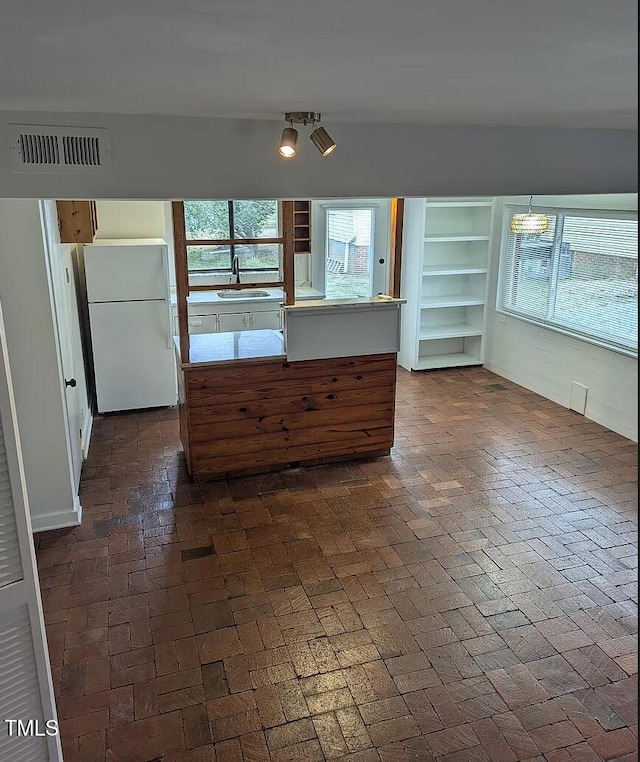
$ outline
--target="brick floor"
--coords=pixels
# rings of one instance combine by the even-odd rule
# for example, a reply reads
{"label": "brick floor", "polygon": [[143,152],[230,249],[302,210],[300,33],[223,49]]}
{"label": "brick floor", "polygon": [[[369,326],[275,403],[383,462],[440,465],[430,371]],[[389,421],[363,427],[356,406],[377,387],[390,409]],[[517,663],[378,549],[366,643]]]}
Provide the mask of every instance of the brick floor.
{"label": "brick floor", "polygon": [[194,486],[185,478],[174,409],[97,418],[80,489],[85,518],[80,528],[38,535],[38,561],[66,762],[306,760],[487,762],[637,759],[637,448],[632,442],[480,368],[419,374],[399,373],[396,446],[392,457]]}

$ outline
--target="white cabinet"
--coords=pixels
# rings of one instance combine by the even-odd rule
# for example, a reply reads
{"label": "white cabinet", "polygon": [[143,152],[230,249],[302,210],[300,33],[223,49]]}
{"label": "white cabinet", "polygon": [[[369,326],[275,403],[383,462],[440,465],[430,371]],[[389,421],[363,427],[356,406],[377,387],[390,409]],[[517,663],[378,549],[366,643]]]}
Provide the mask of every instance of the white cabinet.
{"label": "white cabinet", "polygon": [[241,312],[235,313],[219,313],[218,320],[219,332],[225,332],[266,329],[280,329],[280,312],[271,310],[269,311]]}
{"label": "white cabinet", "polygon": [[402,296],[408,300],[403,312],[400,365],[411,370],[420,370],[482,364],[483,358],[490,243],[492,233],[494,202],[490,197],[469,199],[407,199],[405,206],[402,284]]}
{"label": "white cabinet", "polygon": [[[220,312],[216,314],[190,314],[188,320],[189,334],[197,334],[267,329],[281,330],[281,313],[280,309],[263,310],[235,312]],[[174,334],[178,336],[179,330],[177,315],[174,315]]]}
{"label": "white cabinet", "polygon": [[228,332],[250,330],[250,323],[251,313],[247,312],[241,313],[220,313],[218,323],[220,332]]}
{"label": "white cabinet", "polygon": [[[214,333],[218,331],[218,316],[215,314],[208,314],[204,315],[197,315],[189,316],[188,320],[189,332],[191,334]],[[179,335],[179,328],[178,317],[174,315],[174,335]]]}
{"label": "white cabinet", "polygon": [[271,310],[267,311],[252,312],[249,323],[250,330],[269,329],[279,330],[281,327],[281,314],[280,310]]}

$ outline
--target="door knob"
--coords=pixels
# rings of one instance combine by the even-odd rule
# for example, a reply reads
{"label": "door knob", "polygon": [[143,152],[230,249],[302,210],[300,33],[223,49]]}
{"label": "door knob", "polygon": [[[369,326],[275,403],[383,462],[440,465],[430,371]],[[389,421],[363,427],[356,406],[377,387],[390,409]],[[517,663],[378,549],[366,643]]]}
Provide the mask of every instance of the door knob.
{"label": "door knob", "polygon": [[72,378],[73,379],[67,380],[68,379],[64,379],[65,387],[70,387],[74,388],[78,385],[77,384],[76,380]]}

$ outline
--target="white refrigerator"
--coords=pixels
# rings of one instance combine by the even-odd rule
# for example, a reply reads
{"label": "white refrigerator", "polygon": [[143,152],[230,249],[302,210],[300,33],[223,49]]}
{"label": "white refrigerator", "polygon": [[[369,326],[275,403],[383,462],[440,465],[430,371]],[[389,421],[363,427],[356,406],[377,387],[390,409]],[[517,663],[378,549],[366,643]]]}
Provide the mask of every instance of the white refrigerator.
{"label": "white refrigerator", "polygon": [[177,380],[171,316],[168,253],[166,243],[161,239],[106,239],[84,246],[84,260],[98,413],[176,405],[177,400]]}

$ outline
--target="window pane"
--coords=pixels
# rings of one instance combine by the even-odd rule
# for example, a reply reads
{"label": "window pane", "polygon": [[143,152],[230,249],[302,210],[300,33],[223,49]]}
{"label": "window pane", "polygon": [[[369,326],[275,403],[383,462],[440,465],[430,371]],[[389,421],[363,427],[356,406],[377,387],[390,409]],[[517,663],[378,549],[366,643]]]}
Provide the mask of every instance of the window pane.
{"label": "window pane", "polygon": [[233,204],[233,219],[234,238],[274,238],[279,236],[278,229],[278,202],[274,200],[235,200]]}
{"label": "window pane", "polygon": [[564,220],[558,275],[556,300],[551,318],[561,325],[627,345],[637,345],[637,322],[638,318],[637,297],[638,230],[636,221],[566,216]]}
{"label": "window pane", "polygon": [[255,244],[250,245],[234,245],[234,251],[238,256],[239,266],[241,271],[254,270],[271,270],[278,271],[279,267],[281,246],[278,244]]}
{"label": "window pane", "polygon": [[638,292],[638,229],[636,220],[559,214],[549,217],[549,229],[542,235],[536,236],[508,233],[502,274],[501,307],[550,327],[563,328],[592,339],[623,348],[637,350]]}
{"label": "window pane", "polygon": [[506,281],[505,306],[526,316],[546,318],[550,299],[550,287],[552,267],[552,256],[556,217],[550,217],[548,230],[543,235],[510,234],[507,244],[507,260],[509,264]]}
{"label": "window pane", "polygon": [[334,299],[368,297],[372,295],[372,270],[373,248],[372,234],[373,226],[373,209],[328,209],[326,213],[325,291],[327,299]]}
{"label": "window pane", "polygon": [[193,201],[184,201],[185,228],[187,240],[205,240],[230,239],[228,201],[207,201],[195,200]]}
{"label": "window pane", "polygon": [[229,246],[187,246],[187,253],[188,271],[216,270],[224,270],[229,271],[231,267],[231,255]]}

